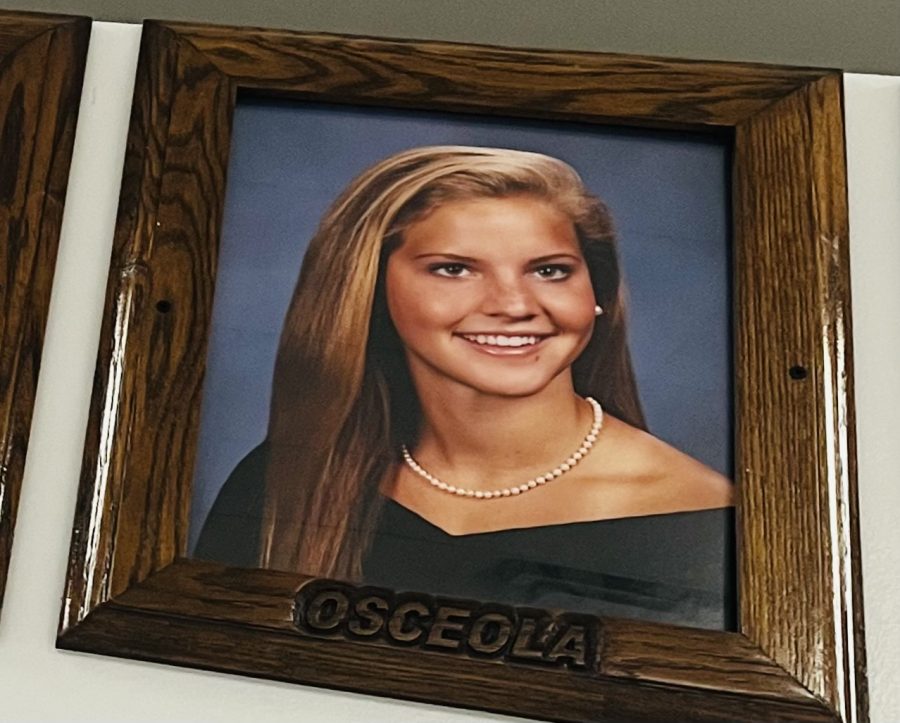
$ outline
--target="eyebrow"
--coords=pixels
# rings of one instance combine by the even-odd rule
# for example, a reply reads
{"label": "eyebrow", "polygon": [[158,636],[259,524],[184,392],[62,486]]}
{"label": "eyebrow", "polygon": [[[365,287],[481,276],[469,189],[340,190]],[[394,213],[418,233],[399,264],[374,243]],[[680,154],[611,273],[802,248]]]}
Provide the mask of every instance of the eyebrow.
{"label": "eyebrow", "polygon": [[[561,252],[547,255],[528,260],[528,264],[533,264],[546,263],[550,261],[565,259],[577,262],[581,262],[583,257],[566,252]],[[478,259],[453,253],[427,252],[412,257],[416,260],[432,257],[437,257],[456,261],[473,263],[478,261]]]}
{"label": "eyebrow", "polygon": [[584,258],[582,256],[564,252],[559,252],[561,253],[551,254],[536,258],[531,260],[531,263],[543,263],[555,260],[566,259],[577,262],[581,262]]}
{"label": "eyebrow", "polygon": [[474,258],[451,253],[431,252],[427,252],[414,256],[415,260],[431,257],[447,258],[459,261],[472,262],[477,261]]}

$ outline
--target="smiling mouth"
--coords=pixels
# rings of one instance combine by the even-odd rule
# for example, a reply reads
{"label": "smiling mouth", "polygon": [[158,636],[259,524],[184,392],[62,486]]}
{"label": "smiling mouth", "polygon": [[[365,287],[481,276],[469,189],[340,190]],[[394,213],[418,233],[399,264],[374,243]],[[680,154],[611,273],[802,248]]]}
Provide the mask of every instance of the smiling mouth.
{"label": "smiling mouth", "polygon": [[538,347],[548,335],[512,335],[490,334],[458,334],[459,337],[476,346],[479,350],[491,353],[519,354],[528,352]]}

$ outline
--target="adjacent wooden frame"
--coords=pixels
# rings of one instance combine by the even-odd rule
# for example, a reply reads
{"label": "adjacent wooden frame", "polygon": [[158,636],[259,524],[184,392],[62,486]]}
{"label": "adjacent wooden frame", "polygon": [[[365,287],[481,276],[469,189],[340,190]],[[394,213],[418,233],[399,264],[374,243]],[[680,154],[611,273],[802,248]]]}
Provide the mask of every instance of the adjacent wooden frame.
{"label": "adjacent wooden frame", "polygon": [[[846,186],[840,73],[826,70],[505,48],[149,22],[144,29],[104,322],[58,641],[60,647],[557,720],[633,719],[865,721],[867,710],[855,485]],[[238,90],[313,101],[723,133],[733,144],[734,288],[736,451],[739,498],[740,632],[722,633],[622,620],[602,620],[596,671],[588,674],[343,640],[318,640],[303,636],[293,624],[293,600],[304,576],[264,570],[239,570],[182,558],[186,550],[189,503],[233,114]]]}
{"label": "adjacent wooden frame", "polygon": [[40,361],[82,84],[91,25],[88,18],[0,11],[0,306],[0,480],[0,606],[4,596]]}

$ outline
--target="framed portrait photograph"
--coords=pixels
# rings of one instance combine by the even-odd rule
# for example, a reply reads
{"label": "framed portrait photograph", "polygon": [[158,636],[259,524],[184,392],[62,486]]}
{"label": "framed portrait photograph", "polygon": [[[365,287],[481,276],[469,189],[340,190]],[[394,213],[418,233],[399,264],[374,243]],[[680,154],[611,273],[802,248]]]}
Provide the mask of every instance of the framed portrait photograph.
{"label": "framed portrait photograph", "polygon": [[[238,99],[195,466],[190,549],[196,557],[251,567],[259,564],[395,588],[732,630],[735,611],[731,465],[728,149],[722,139],[547,123]],[[294,327],[321,326],[325,341],[344,333],[332,316],[338,303],[382,306],[362,313],[365,328],[346,331],[360,342],[340,363],[365,361],[360,394],[380,395],[375,378],[391,375],[386,419],[370,408],[351,413],[375,438],[354,440],[341,457],[386,455],[369,488],[354,489],[359,471],[348,472],[351,488],[339,491],[341,472],[329,471],[321,479],[320,511],[300,502],[295,472],[287,472],[283,501],[269,501],[268,477],[283,454],[290,469],[308,468],[323,456],[318,441],[306,452],[296,442],[316,434],[325,411],[310,416],[306,396],[332,387],[333,363],[315,362],[323,377],[303,368],[316,343]],[[346,273],[327,258],[298,282],[303,257],[343,251],[348,231],[327,226],[348,185],[358,209],[339,218],[353,227],[389,193],[444,197],[437,208],[461,212],[460,219],[417,208],[414,216],[438,220],[438,236],[410,249],[410,265],[386,254],[382,272],[349,288]],[[484,480],[449,486],[464,473],[430,465],[445,488],[402,459],[401,447],[426,465],[422,436],[431,416],[451,421],[450,398],[479,391],[454,420],[483,444],[492,430],[515,457],[481,473]],[[532,226],[539,227],[548,204],[578,216],[579,242],[542,228],[524,257],[514,256]],[[511,439],[502,410],[524,399],[542,404],[513,416],[531,421]],[[643,492],[611,503],[617,488],[590,482],[611,477]],[[292,556],[308,543],[310,554],[350,555],[353,562],[316,562]],[[571,427],[551,443],[546,419],[572,416]],[[369,531],[362,516],[341,530],[338,521],[381,506]],[[348,538],[333,551],[312,552],[342,533]],[[472,212],[475,228],[447,237]],[[491,242],[498,246],[497,259],[474,253]],[[282,432],[275,416],[299,411]],[[501,447],[478,450],[478,458],[502,455]],[[515,229],[505,217],[536,217]],[[549,442],[530,462],[521,446],[535,448]],[[597,431],[587,396],[599,402]],[[431,174],[421,189],[410,185],[421,172]],[[584,471],[595,457],[604,457],[603,469]],[[624,422],[625,440],[612,438],[619,419]],[[501,405],[494,410],[473,401],[483,397]],[[608,464],[631,457],[636,460],[613,471]],[[679,450],[644,437],[647,429]],[[380,329],[366,318],[391,317]],[[268,504],[282,522],[266,521]],[[659,482],[659,493],[646,490],[651,478]],[[412,372],[420,358],[430,371]],[[580,452],[589,433],[598,441]],[[554,394],[562,408],[545,407]],[[304,505],[288,519],[290,504]],[[416,416],[404,430],[403,414]]]}
{"label": "framed portrait photograph", "polygon": [[149,22],[144,28],[105,314],[58,646],[553,720],[653,719],[860,720],[866,716],[853,440],[845,173],[839,72]]}
{"label": "framed portrait photograph", "polygon": [[0,310],[0,475],[0,607],[3,601],[25,461],[63,211],[90,30],[90,19],[69,16],[0,11]]}

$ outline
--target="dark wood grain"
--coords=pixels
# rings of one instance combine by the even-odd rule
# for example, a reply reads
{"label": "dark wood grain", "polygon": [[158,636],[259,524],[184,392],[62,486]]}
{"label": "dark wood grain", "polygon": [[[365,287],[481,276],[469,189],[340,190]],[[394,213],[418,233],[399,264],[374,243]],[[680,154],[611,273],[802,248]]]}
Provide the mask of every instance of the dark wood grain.
{"label": "dark wood grain", "polygon": [[[291,600],[304,578],[270,571],[233,570],[195,561],[181,561],[105,604],[60,639],[61,647],[209,668],[324,686],[566,721],[669,719],[676,710],[678,720],[833,721],[835,716],[817,698],[793,683],[785,672],[762,662],[755,672],[743,661],[748,647],[740,634],[699,633],[693,637],[680,628],[638,623],[638,635],[633,636],[630,622],[609,621],[614,650],[607,674],[591,676],[562,670],[467,659],[437,651],[399,649],[390,645],[306,639],[291,626]],[[705,655],[727,675],[766,678],[765,685],[723,690],[719,685],[703,689],[684,681],[686,675],[678,670],[684,660],[701,661]],[[656,673],[642,679],[620,661],[636,661],[656,657]],[[668,673],[657,655],[662,649],[673,656]],[[190,592],[179,597],[179,588]],[[782,678],[782,688],[773,681]]]}
{"label": "dark wood grain", "polygon": [[22,46],[26,45],[37,38],[62,26],[72,23],[76,18],[68,16],[12,11],[1,11],[0,16],[2,20],[0,24],[0,63],[8,62]]}
{"label": "dark wood grain", "polygon": [[680,128],[696,124],[729,127],[820,75],[822,71],[749,64],[707,62],[612,54],[551,52],[438,42],[409,41],[243,29],[239,46],[218,28],[173,23],[168,26],[187,37],[217,67],[241,86],[342,103],[442,109],[525,117],[614,122]]}
{"label": "dark wood grain", "polygon": [[[144,35],[59,640],[59,646],[551,719],[820,720],[865,721],[867,712],[856,514],[847,251],[847,222],[840,74],[828,71],[578,53],[560,53],[148,22]],[[720,134],[733,138],[736,446],[740,492],[740,632],[706,632],[630,621],[604,620],[596,675],[535,669],[505,660],[478,660],[372,642],[309,639],[294,627],[291,604],[303,577],[268,571],[232,570],[177,558],[185,553],[189,495],[235,94],[240,89],[314,101],[677,128]]]}
{"label": "dark wood grain", "polygon": [[[790,700],[793,705],[809,706],[815,702],[806,689],[772,661],[744,636],[736,633],[727,634],[644,622],[603,619],[603,642],[598,669],[603,676],[638,681],[684,686],[697,685],[697,672],[702,673],[701,685],[713,690],[728,687],[731,693],[778,700]],[[117,607],[164,614],[179,610],[191,617],[295,633],[293,618],[293,601],[296,591],[310,578],[280,571],[235,569],[196,560],[181,559],[116,598]],[[371,647],[366,644],[348,643],[345,647]]]}
{"label": "dark wood grain", "polygon": [[[205,344],[197,345],[196,329],[208,328],[224,185],[233,95],[228,82],[188,46],[179,52],[166,42],[172,34],[153,25],[144,33],[131,123],[113,254],[113,265],[94,386],[95,399],[102,394],[110,425],[107,431],[91,424],[85,450],[103,449],[101,456],[86,451],[84,472],[103,494],[79,501],[79,514],[97,520],[104,509],[114,508],[138,523],[120,528],[76,522],[71,555],[91,559],[96,575],[70,580],[69,596],[81,602],[79,610],[66,612],[78,618],[103,600],[171,561],[186,544],[188,505]],[[128,437],[123,446],[107,433],[114,429]],[[154,435],[128,435],[128,429],[156,430]],[[181,194],[187,190],[193,201],[186,205]],[[165,457],[158,457],[160,448],[169,450]],[[155,56],[157,46],[168,49]]]}
{"label": "dark wood grain", "polygon": [[[849,295],[846,252],[848,240],[844,154],[840,107],[840,78],[828,76],[745,121],[736,131],[735,188],[742,212],[736,214],[737,314],[737,354],[742,371],[737,390],[740,423],[738,452],[742,475],[742,630],[810,689],[849,716],[855,691],[864,696],[864,686],[854,679],[854,618],[859,599],[851,590],[858,568],[852,531],[855,502],[855,472],[849,454],[853,440],[851,377],[849,373]],[[792,379],[789,369],[800,366],[809,376]]]}
{"label": "dark wood grain", "polygon": [[0,306],[0,516],[0,605],[4,595],[46,321],[90,28],[88,19],[0,12]]}

